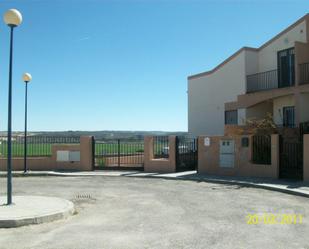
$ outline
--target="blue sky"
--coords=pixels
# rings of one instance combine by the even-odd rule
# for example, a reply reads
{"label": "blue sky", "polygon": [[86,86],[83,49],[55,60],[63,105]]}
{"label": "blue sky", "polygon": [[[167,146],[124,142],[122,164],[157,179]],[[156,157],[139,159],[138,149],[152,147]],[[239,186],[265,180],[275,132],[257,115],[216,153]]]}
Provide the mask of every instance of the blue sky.
{"label": "blue sky", "polygon": [[[65,0],[0,0],[0,10],[1,16],[8,8],[17,8],[23,13],[24,22],[15,31],[14,71],[13,80],[13,130],[23,130],[24,86],[21,80],[22,72],[27,71],[33,75],[33,80],[29,86],[29,130],[148,130],[187,131],[187,76],[211,69],[242,46],[259,46],[304,15],[309,11],[309,1],[280,1],[199,1],[173,0],[159,1]],[[7,130],[7,99],[9,30],[2,21],[0,27],[0,130]]]}

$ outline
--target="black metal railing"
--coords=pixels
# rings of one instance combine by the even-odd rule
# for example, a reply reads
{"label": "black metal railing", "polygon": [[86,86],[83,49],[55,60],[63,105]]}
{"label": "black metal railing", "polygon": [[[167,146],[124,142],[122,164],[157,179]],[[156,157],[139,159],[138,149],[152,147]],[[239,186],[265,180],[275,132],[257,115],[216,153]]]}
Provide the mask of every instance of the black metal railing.
{"label": "black metal railing", "polygon": [[304,64],[299,64],[299,84],[301,85],[305,84],[309,84],[309,63],[302,63]]}
{"label": "black metal railing", "polygon": [[117,167],[118,168],[124,167],[135,168],[142,168],[144,164],[144,140],[120,139],[108,140],[104,140],[95,140],[94,153],[95,163],[95,167],[101,169],[105,169]]}
{"label": "black metal railing", "polygon": [[[50,136],[27,136],[27,157],[48,157],[52,155],[52,144],[80,144],[80,137]],[[12,157],[24,157],[24,136],[12,136]],[[0,136],[0,157],[7,157],[7,136]]]}
{"label": "black metal railing", "polygon": [[251,93],[265,90],[278,88],[278,73],[277,69],[275,70],[274,70],[258,73],[250,75],[247,75],[247,83],[246,81],[247,87],[247,93]]}
{"label": "black metal railing", "polygon": [[154,158],[168,158],[169,156],[169,140],[168,136],[154,136],[153,139],[153,154]]}
{"label": "black metal railing", "polygon": [[253,139],[252,144],[252,162],[255,164],[266,164],[270,165],[271,163],[271,136],[269,135],[256,135],[251,139]]}

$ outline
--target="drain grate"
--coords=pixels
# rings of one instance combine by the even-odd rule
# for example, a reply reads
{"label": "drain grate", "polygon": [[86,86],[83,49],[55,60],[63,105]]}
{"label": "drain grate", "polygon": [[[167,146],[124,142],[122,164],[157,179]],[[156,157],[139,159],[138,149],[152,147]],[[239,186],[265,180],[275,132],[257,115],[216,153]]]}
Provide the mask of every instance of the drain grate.
{"label": "drain grate", "polygon": [[75,200],[83,200],[87,199],[91,200],[95,200],[91,194],[78,194],[75,196]]}

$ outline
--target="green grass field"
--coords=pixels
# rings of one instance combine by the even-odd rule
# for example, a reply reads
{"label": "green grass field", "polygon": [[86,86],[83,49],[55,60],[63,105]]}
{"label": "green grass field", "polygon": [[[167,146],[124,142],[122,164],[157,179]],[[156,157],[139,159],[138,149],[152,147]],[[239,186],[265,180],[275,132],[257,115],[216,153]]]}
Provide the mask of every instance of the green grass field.
{"label": "green grass field", "polygon": [[[52,144],[28,144],[27,149],[27,155],[31,157],[40,156],[51,156],[51,150]],[[22,157],[24,154],[24,145],[20,143],[14,143],[13,141],[12,146],[12,156],[15,157]],[[2,157],[5,157],[7,154],[7,144],[2,142],[0,145],[0,153]]]}
{"label": "green grass field", "polygon": [[[30,157],[51,156],[52,152],[52,144],[46,143],[28,143],[27,148],[27,155]],[[95,155],[118,155],[118,144],[104,143],[97,143],[95,146]],[[144,147],[143,143],[121,143],[119,149],[120,149],[119,154],[128,154],[141,153],[144,151]],[[18,143],[12,142],[12,153],[13,157],[23,157],[24,153],[24,146],[22,143]],[[7,143],[3,141],[0,145],[0,156],[4,158],[7,154]]]}

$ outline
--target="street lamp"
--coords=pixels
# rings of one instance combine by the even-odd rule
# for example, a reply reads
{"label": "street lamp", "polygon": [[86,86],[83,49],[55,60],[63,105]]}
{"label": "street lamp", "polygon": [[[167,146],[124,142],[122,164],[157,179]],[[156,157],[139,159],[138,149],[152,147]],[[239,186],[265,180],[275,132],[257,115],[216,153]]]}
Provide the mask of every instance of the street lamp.
{"label": "street lamp", "polygon": [[27,171],[27,100],[28,84],[31,80],[32,78],[31,74],[27,73],[24,73],[22,78],[25,83],[25,119],[24,142],[24,173],[28,172]]}
{"label": "street lamp", "polygon": [[13,34],[14,28],[21,24],[22,20],[22,16],[21,14],[18,10],[14,9],[9,9],[4,15],[4,22],[9,26],[10,30],[10,46],[9,69],[9,76],[8,99],[8,124],[7,147],[7,205],[13,204],[12,203],[12,167],[11,160],[12,162],[11,146],[12,124],[12,75],[13,53]]}

